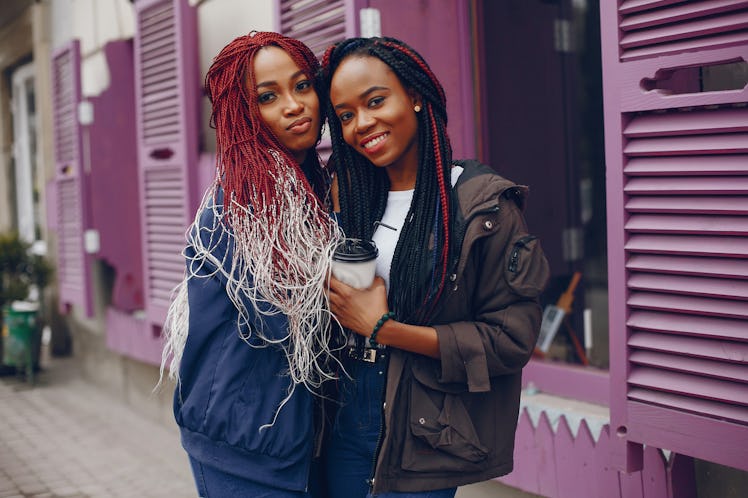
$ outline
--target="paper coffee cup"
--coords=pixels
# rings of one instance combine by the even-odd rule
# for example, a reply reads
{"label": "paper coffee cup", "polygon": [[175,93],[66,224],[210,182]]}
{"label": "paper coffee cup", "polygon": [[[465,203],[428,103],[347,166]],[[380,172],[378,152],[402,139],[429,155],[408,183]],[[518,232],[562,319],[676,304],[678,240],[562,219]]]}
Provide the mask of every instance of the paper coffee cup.
{"label": "paper coffee cup", "polygon": [[338,246],[333,254],[332,269],[332,273],[335,278],[348,285],[355,288],[361,289],[369,287],[372,283],[375,275],[376,267],[376,259],[378,255],[378,250],[374,242],[357,239],[348,238],[343,240]]}

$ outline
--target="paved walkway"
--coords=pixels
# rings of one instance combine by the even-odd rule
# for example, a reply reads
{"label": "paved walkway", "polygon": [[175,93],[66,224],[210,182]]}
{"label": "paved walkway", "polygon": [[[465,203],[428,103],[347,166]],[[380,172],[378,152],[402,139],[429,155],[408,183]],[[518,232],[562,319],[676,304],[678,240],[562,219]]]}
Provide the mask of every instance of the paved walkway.
{"label": "paved walkway", "polygon": [[38,376],[37,384],[31,388],[20,378],[0,377],[0,498],[17,497],[57,498],[62,497],[196,497],[187,457],[179,444],[177,431],[149,420],[103,390],[83,380],[76,372],[74,359],[55,359],[50,362]]}
{"label": "paved walkway", "polygon": [[[79,375],[74,359],[54,359],[44,361],[45,369],[37,377],[37,384],[31,388],[22,378],[0,377],[0,498],[21,497],[50,498],[106,498],[195,497],[196,493],[186,455],[179,444],[176,425],[170,428],[152,421],[101,388],[86,381]],[[460,488],[456,498],[531,498],[536,497],[490,481]]]}

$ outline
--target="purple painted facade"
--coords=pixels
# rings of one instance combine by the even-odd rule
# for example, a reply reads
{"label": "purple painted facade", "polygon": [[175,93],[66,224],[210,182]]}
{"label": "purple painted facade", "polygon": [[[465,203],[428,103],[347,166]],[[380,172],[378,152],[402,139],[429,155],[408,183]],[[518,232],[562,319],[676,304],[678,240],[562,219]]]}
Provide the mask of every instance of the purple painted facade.
{"label": "purple painted facade", "polygon": [[141,314],[126,313],[111,307],[106,310],[107,348],[142,362],[157,365],[161,362],[162,344],[160,336],[153,334],[152,327]]}
{"label": "purple painted facade", "polygon": [[138,168],[135,131],[133,62],[132,41],[117,41],[106,44],[104,51],[110,74],[110,86],[98,96],[90,99],[93,109],[93,123],[85,128],[91,165],[90,178],[90,196],[93,228],[99,233],[100,247],[95,256],[109,265],[114,273],[110,306],[120,311],[129,312],[143,309],[143,274],[141,244],[141,221],[138,203]]}
{"label": "purple painted facade", "polygon": [[367,0],[325,0],[307,3],[298,8],[295,0],[275,0],[275,30],[284,34],[304,41],[319,59],[329,45],[349,37],[358,36],[358,13],[361,8],[366,7]]}
{"label": "purple painted facade", "polygon": [[103,48],[110,74],[110,86],[98,96],[90,99],[93,109],[93,122],[84,128],[91,162],[90,181],[90,198],[93,228],[99,233],[99,249],[95,256],[111,268],[113,278],[110,301],[106,311],[106,344],[109,349],[138,360],[153,363],[160,362],[161,340],[152,334],[138,311],[144,308],[143,257],[141,246],[141,212],[138,193],[139,177],[136,142],[133,51],[132,40],[110,42]]}
{"label": "purple painted facade", "polygon": [[533,359],[528,364],[523,371],[523,386],[526,388],[530,386],[543,392],[547,392],[559,396],[604,406],[608,406],[610,401],[610,378],[607,371],[589,367],[584,367],[572,364],[563,364]]}

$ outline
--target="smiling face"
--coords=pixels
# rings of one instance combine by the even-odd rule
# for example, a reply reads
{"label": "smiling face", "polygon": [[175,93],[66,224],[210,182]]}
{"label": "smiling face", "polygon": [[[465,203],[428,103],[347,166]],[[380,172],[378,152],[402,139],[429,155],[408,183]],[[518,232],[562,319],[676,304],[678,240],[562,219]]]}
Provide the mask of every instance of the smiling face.
{"label": "smiling face", "polygon": [[265,46],[255,54],[253,63],[254,87],[248,89],[250,94],[254,93],[257,97],[258,107],[263,120],[278,139],[291,153],[300,165],[304,161],[308,150],[315,146],[320,132],[320,117],[318,97],[310,79],[284,50],[275,46]]}
{"label": "smiling face", "polygon": [[418,122],[414,106],[421,103],[417,96],[405,89],[399,79],[383,61],[373,56],[350,56],[340,63],[331,80],[330,98],[341,125],[344,140],[360,154],[370,160],[374,165],[387,168],[393,189],[413,188],[418,167],[418,148],[417,144]]}

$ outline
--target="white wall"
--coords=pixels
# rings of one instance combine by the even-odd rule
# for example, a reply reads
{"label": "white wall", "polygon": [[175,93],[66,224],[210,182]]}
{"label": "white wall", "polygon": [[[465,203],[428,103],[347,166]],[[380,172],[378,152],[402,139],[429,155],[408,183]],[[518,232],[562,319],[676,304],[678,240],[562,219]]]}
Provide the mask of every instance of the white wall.
{"label": "white wall", "polygon": [[52,38],[53,50],[63,46],[72,39],[77,38],[81,46],[81,76],[82,92],[84,97],[96,96],[109,86],[109,73],[103,50],[104,45],[111,40],[131,38],[134,33],[134,6],[127,0],[48,0],[52,13]]}
{"label": "white wall", "polygon": [[[214,58],[224,46],[238,36],[245,35],[253,30],[260,31],[274,30],[274,0],[206,0],[198,3],[198,19],[200,54],[200,73],[202,82]],[[206,96],[201,102],[201,132],[205,149],[209,151],[215,151],[215,138],[214,131],[209,126],[209,118],[211,111],[211,106]]]}
{"label": "white wall", "polygon": [[274,0],[207,0],[198,3],[198,20],[200,51],[200,62],[201,76],[204,77],[213,59],[225,45],[238,36],[246,34],[253,30],[260,31],[274,30]]}

